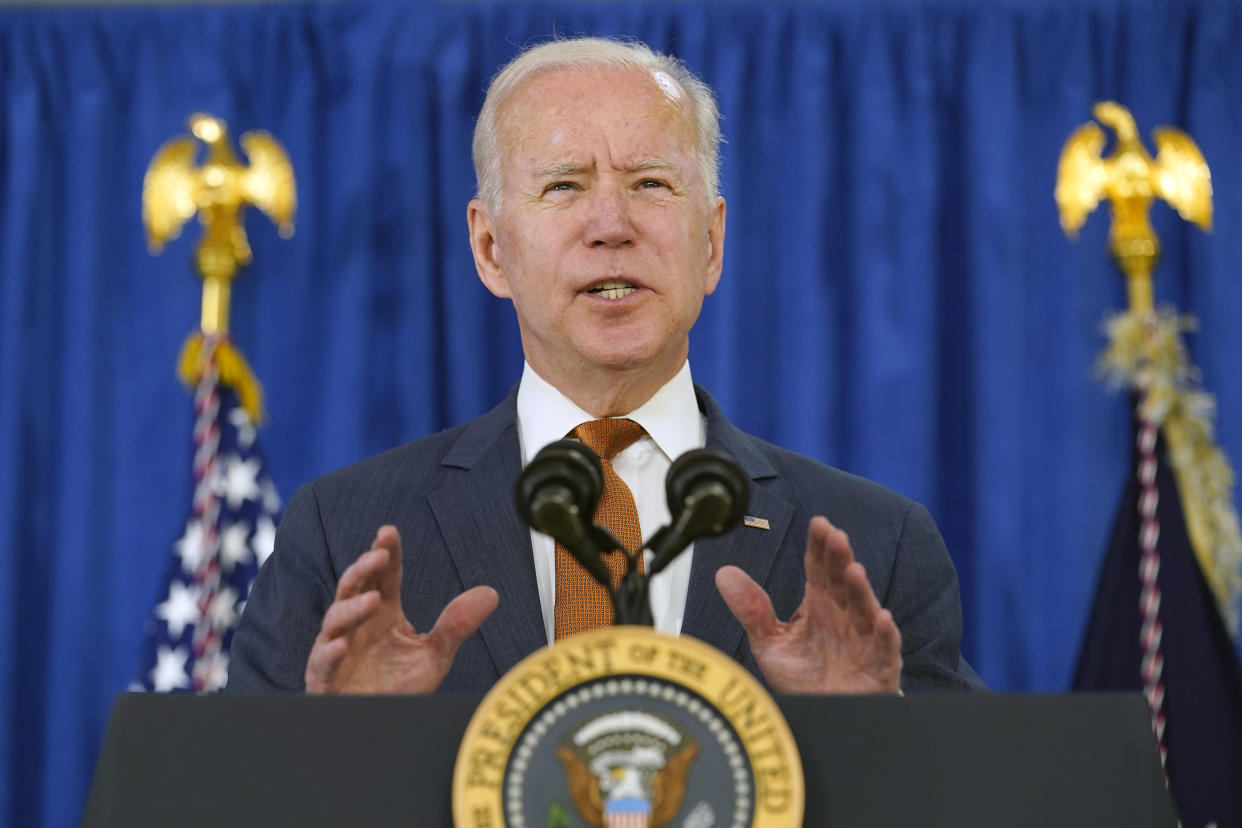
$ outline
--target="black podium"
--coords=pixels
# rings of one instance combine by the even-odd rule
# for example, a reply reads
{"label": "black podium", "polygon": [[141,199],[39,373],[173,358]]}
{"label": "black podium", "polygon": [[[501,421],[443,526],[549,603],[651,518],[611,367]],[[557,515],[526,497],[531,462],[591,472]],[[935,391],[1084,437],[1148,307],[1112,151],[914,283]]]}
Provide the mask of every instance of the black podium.
{"label": "black podium", "polygon": [[[1162,778],[1145,703],[1140,696],[1102,694],[1050,696],[972,694],[934,697],[777,697],[801,751],[806,783],[805,826],[1008,826],[1099,826],[1175,828],[1177,821]],[[451,780],[459,742],[479,697],[346,697],[121,695],[116,702],[84,819],[84,826],[451,826]]]}

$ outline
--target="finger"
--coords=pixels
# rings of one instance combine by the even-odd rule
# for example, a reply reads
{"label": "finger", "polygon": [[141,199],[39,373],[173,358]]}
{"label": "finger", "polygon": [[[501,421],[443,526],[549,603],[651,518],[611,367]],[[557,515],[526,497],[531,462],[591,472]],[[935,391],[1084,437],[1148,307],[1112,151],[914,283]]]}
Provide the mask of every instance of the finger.
{"label": "finger", "polygon": [[809,585],[827,590],[839,607],[847,608],[850,596],[845,577],[846,568],[855,561],[847,534],[832,525],[825,517],[817,516],[812,519],[809,529],[805,565],[807,581]]}
{"label": "finger", "polygon": [[856,561],[845,568],[844,581],[847,595],[845,608],[851,624],[859,634],[867,635],[873,631],[876,617],[882,608],[871,587],[862,564]]}
{"label": "finger", "polygon": [[736,566],[724,566],[717,571],[715,579],[716,586],[727,606],[743,627],[753,647],[763,643],[778,631],[780,623],[776,617],[769,596],[752,578]]}
{"label": "finger", "polygon": [[495,609],[499,602],[499,596],[491,586],[477,586],[454,598],[444,609],[439,616],[432,630],[427,634],[427,643],[450,660],[461,644],[481,626]]}
{"label": "finger", "polygon": [[341,637],[330,641],[317,640],[308,659],[304,678],[307,692],[311,694],[331,693],[336,674],[348,651],[347,641]]}
{"label": "finger", "polygon": [[892,659],[896,661],[898,673],[901,668],[901,636],[900,631],[890,611],[883,608],[875,617],[875,631],[878,648],[885,660]]}
{"label": "finger", "polygon": [[321,627],[320,638],[326,641],[346,637],[366,621],[373,616],[380,603],[379,593],[371,590],[348,599],[335,601],[325,614]]}
{"label": "finger", "polygon": [[386,564],[379,574],[379,588],[382,598],[388,600],[399,600],[403,566],[402,546],[399,532],[394,526],[385,525],[378,530],[375,541],[375,547],[388,550],[388,558]]}
{"label": "finger", "polygon": [[345,600],[368,591],[378,589],[381,574],[389,563],[390,551],[383,547],[371,549],[361,555],[342,574],[337,584],[336,601]]}

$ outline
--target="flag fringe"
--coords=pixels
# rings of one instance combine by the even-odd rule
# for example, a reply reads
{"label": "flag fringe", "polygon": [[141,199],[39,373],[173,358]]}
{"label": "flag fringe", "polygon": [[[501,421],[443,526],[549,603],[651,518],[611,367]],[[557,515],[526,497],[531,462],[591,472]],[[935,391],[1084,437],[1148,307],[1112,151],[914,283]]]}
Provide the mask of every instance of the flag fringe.
{"label": "flag fringe", "polygon": [[1239,598],[1242,594],[1242,539],[1232,495],[1235,473],[1214,438],[1215,399],[1200,386],[1200,371],[1188,360],[1181,333],[1198,329],[1193,317],[1178,315],[1173,308],[1165,307],[1154,312],[1138,313],[1131,311],[1109,315],[1104,322],[1109,342],[1095,369],[1112,386],[1144,392],[1139,414],[1162,429],[1185,515],[1190,542],[1228,630],[1236,639],[1239,627]]}
{"label": "flag fringe", "polygon": [[[265,418],[262,387],[241,352],[225,337],[215,337],[213,355],[221,384],[231,388],[237,393],[241,405],[256,425],[261,424]],[[201,331],[191,334],[183,345],[178,361],[178,376],[187,387],[194,388],[202,379],[207,366],[204,353],[205,337]]]}

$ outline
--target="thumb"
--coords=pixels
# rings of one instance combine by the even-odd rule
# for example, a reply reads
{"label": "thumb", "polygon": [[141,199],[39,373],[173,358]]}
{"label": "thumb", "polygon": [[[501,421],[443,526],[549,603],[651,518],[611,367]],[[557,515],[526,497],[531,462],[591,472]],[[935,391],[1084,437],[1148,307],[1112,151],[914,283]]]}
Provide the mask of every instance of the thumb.
{"label": "thumb", "polygon": [[451,660],[462,643],[478,629],[498,606],[499,596],[491,586],[477,586],[456,597],[444,608],[427,637],[427,643]]}
{"label": "thumb", "polygon": [[718,570],[715,579],[717,588],[729,609],[742,626],[751,642],[752,646],[761,643],[776,632],[778,624],[769,596],[749,575],[736,566],[725,566]]}

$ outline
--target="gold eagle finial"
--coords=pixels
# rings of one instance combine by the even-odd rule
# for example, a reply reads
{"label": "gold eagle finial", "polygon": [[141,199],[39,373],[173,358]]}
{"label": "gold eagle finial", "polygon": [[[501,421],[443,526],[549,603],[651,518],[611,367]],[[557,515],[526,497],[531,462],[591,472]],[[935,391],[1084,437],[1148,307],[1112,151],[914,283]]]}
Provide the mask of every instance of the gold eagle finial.
{"label": "gold eagle finial", "polygon": [[[151,252],[159,254],[166,242],[179,236],[185,223],[196,214],[205,230],[195,253],[195,264],[204,284],[201,329],[206,335],[227,332],[230,284],[239,269],[251,262],[251,252],[241,220],[242,211],[249,205],[257,207],[276,223],[283,238],[292,236],[296,197],[292,166],[284,149],[269,133],[259,130],[244,133],[239,141],[250,163],[242,166],[231,149],[226,123],[210,115],[197,112],[187,120],[193,138],[183,135],[170,139],[159,148],[148,167],[143,184],[143,220]],[[194,137],[208,147],[202,166],[194,166],[198,149]]]}
{"label": "gold eagle finial", "polygon": [[1159,253],[1158,239],[1148,219],[1152,200],[1159,197],[1175,208],[1182,217],[1210,231],[1212,218],[1212,194],[1209,169],[1197,145],[1186,133],[1166,126],[1153,130],[1158,155],[1153,159],[1141,142],[1133,116],[1126,108],[1112,101],[1097,103],[1093,112],[1098,121],[1112,128],[1116,135],[1115,150],[1107,157],[1101,156],[1107,139],[1102,129],[1092,121],[1076,129],[1065,144],[1059,161],[1055,194],[1063,229],[1072,239],[1101,200],[1107,198],[1112,206],[1113,222],[1110,228],[1110,249],[1127,277],[1131,310],[1149,311],[1153,308],[1150,277]]}

